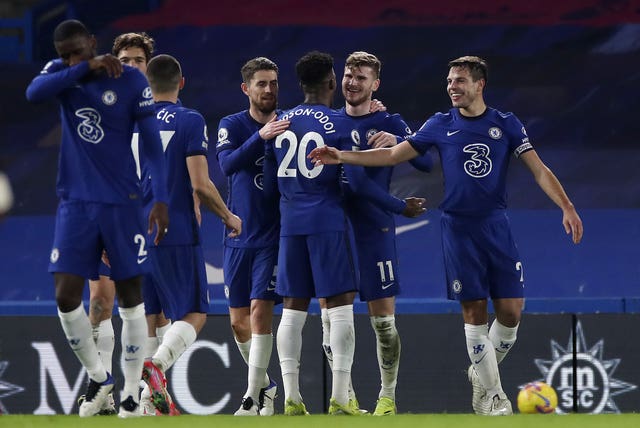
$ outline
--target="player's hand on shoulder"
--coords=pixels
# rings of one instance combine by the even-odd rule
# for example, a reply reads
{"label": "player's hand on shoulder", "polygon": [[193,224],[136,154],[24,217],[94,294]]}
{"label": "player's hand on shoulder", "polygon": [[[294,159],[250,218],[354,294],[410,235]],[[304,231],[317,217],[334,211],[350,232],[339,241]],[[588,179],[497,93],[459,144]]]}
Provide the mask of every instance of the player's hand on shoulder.
{"label": "player's hand on shoulder", "polygon": [[386,111],[387,109],[385,105],[379,100],[375,99],[373,99],[370,104],[369,112],[371,113],[381,111]]}
{"label": "player's hand on shoulder", "polygon": [[422,214],[427,210],[424,206],[426,199],[424,198],[409,197],[404,199],[406,206],[402,214],[404,216],[409,218],[413,218]]}
{"label": "player's hand on shoulder", "polygon": [[367,144],[373,148],[393,147],[393,146],[397,145],[397,139],[395,135],[384,131],[380,131],[375,134],[368,140]]}
{"label": "player's hand on shoulder", "polygon": [[115,78],[120,77],[123,71],[123,67],[122,64],[118,58],[110,54],[103,54],[105,55],[100,55],[93,58],[88,61],[90,70],[104,70],[109,77],[113,77]]}
{"label": "player's hand on shoulder", "polygon": [[338,164],[342,162],[340,149],[339,150],[334,147],[325,145],[326,146],[317,147],[310,152],[307,158],[311,159],[315,166],[335,164]]}
{"label": "player's hand on shoulder", "polygon": [[242,230],[242,220],[236,215],[231,213],[227,218],[222,220],[226,227],[232,231],[226,236],[233,238],[241,234]]}
{"label": "player's hand on shoulder", "polygon": [[264,140],[270,140],[281,134],[286,131],[290,124],[290,120],[275,120],[278,118],[275,116],[264,125],[259,131],[260,137]]}

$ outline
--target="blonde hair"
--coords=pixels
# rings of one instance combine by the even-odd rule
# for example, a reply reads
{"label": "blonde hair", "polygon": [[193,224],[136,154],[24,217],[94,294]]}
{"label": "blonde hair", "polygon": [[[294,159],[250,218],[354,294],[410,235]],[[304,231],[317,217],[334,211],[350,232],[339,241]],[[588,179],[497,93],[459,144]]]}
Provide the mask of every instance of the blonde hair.
{"label": "blonde hair", "polygon": [[365,66],[370,67],[374,72],[376,80],[380,77],[381,67],[381,62],[375,55],[362,51],[357,51],[352,53],[348,56],[346,61],[345,66],[350,69]]}

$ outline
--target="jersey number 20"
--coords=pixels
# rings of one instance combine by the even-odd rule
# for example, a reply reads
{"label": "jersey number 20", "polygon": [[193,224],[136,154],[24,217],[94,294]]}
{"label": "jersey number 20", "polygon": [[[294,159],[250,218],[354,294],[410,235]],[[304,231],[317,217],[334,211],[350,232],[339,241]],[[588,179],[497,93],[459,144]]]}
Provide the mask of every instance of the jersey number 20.
{"label": "jersey number 20", "polygon": [[[287,130],[276,138],[275,142],[275,146],[278,150],[283,148],[283,142],[288,142],[287,150],[278,168],[277,176],[285,178],[296,178],[298,171],[305,177],[312,179],[318,176],[322,171],[324,165],[315,166],[309,169],[307,165],[307,150],[309,143],[314,142],[317,148],[325,145],[323,138],[318,132],[309,132],[304,134],[299,142],[296,134],[289,130]],[[296,165],[292,165],[294,156],[296,157],[297,168],[295,168]]]}

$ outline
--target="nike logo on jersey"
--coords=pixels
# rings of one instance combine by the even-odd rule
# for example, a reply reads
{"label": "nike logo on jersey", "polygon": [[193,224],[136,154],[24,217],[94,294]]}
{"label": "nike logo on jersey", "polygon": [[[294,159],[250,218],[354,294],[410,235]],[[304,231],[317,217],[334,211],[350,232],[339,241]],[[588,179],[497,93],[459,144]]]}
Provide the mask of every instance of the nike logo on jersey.
{"label": "nike logo on jersey", "polygon": [[460,132],[460,130],[456,130],[454,131],[447,131],[447,136],[451,136],[459,132]]}
{"label": "nike logo on jersey", "polygon": [[267,291],[275,291],[276,282],[272,280],[270,280],[270,284],[271,285],[267,286]]}
{"label": "nike logo on jersey", "polygon": [[382,290],[386,290],[387,289],[395,284],[396,283],[392,282],[391,283],[384,285],[382,285]]}
{"label": "nike logo on jersey", "polygon": [[144,258],[138,258],[137,260],[137,264],[141,264],[146,261],[147,257],[142,257]]}

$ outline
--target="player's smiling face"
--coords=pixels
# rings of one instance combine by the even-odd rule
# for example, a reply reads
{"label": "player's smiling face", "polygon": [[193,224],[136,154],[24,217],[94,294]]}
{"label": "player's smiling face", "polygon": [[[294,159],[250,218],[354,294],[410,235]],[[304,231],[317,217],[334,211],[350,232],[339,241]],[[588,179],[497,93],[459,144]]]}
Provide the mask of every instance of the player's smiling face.
{"label": "player's smiling face", "polygon": [[147,69],[147,63],[145,54],[144,50],[140,47],[134,46],[122,49],[118,53],[118,58],[122,63],[136,68],[145,74]]}
{"label": "player's smiling face", "polygon": [[345,67],[342,83],[342,92],[346,102],[354,107],[370,101],[372,96],[372,93],[378,89],[380,81],[375,75],[373,69],[368,66],[362,66],[358,67]]}
{"label": "player's smiling face", "polygon": [[274,111],[277,107],[278,85],[278,77],[276,71],[272,70],[259,70],[254,73],[253,77],[248,84],[242,82],[242,90],[249,98],[251,105],[254,106],[263,113],[268,114]]}
{"label": "player's smiling face", "polygon": [[83,35],[78,35],[59,42],[54,42],[54,46],[59,56],[67,66],[73,66],[83,61],[89,60],[95,56],[96,42],[95,38]]}
{"label": "player's smiling face", "polygon": [[480,79],[474,82],[472,77],[468,68],[464,67],[451,67],[447,79],[447,91],[452,101],[452,105],[457,108],[466,109],[470,107],[482,93],[482,89],[484,85],[484,80]]}

